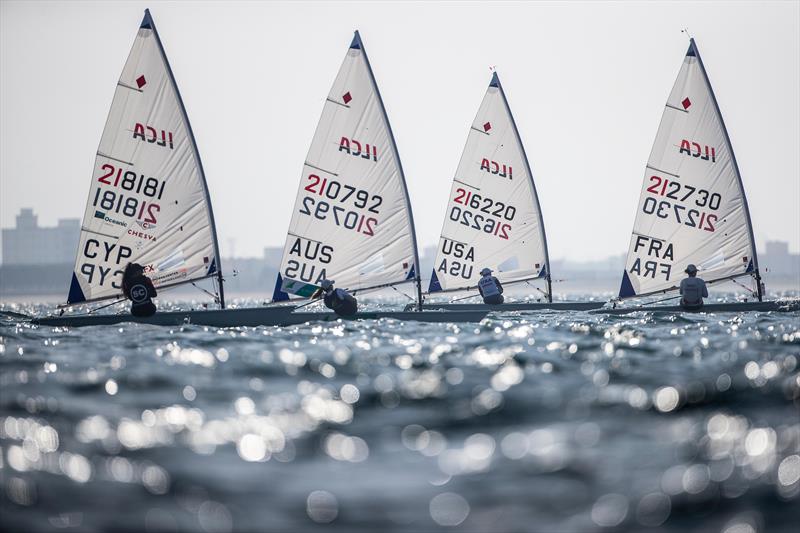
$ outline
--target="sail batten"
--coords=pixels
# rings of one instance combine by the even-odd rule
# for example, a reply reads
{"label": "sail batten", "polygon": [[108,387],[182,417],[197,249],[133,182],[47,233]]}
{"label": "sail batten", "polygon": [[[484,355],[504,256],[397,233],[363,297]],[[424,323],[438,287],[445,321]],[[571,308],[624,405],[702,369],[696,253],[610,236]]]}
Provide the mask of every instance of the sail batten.
{"label": "sail batten", "polygon": [[334,281],[337,287],[356,292],[418,280],[418,257],[413,219],[402,167],[387,115],[359,33],[356,32],[323,107],[322,113],[304,164],[274,294],[273,301],[285,301],[291,295],[308,297],[316,292],[324,278]]}
{"label": "sail batten", "polygon": [[503,284],[545,278],[548,284],[548,299],[551,293],[549,261],[543,219],[531,169],[515,122],[498,76],[495,71],[469,131],[466,144],[454,177],[428,293],[447,292],[476,288],[482,268],[491,268]]}
{"label": "sail batten", "polygon": [[[84,215],[75,266],[67,302],[71,304],[99,301],[122,296],[122,274],[128,263],[140,263],[157,288],[166,288],[214,276],[221,276],[220,259],[212,210],[204,173],[194,137],[178,88],[150,13],[147,9],[115,89],[115,93],[96,155],[91,185]],[[220,282],[220,303],[225,305]]]}
{"label": "sail batten", "polygon": [[[669,292],[677,289],[684,270],[690,263],[697,266],[703,279],[710,283],[751,275],[759,279],[757,256],[745,191],[730,140],[719,107],[695,42],[691,38],[689,48],[666,104],[646,168],[619,297],[629,298]],[[758,283],[759,300],[762,291]]]}

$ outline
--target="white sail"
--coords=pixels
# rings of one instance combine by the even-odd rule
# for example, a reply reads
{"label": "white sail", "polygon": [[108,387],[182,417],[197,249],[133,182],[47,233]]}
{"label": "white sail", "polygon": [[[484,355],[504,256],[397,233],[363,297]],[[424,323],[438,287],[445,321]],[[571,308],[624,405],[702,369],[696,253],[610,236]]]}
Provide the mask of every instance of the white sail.
{"label": "white sail", "polygon": [[454,178],[430,284],[429,292],[476,288],[482,268],[491,268],[502,283],[549,277],[549,264],[544,225],[534,182],[525,152],[499,79],[495,72],[469,132],[466,144]]}
{"label": "white sail", "polygon": [[732,278],[752,273],[758,277],[758,264],[749,213],[741,178],[723,120],[695,43],[692,41],[665,107],[654,145],[647,164],[619,297],[623,298],[646,295],[676,289],[688,264],[695,264],[700,271],[698,275],[709,282]]}
{"label": "white sail", "polygon": [[413,222],[403,173],[391,130],[361,39],[357,31],[324,105],[321,117],[305,162],[284,250],[274,297],[276,301],[288,299],[288,293],[309,297],[319,286],[322,279],[333,280],[338,287],[354,291],[395,284],[417,279],[417,257]]}
{"label": "white sail", "polygon": [[192,132],[174,79],[150,14],[147,10],[118,83],[97,153],[68,300],[70,304],[121,296],[122,273],[129,262],[141,263],[156,287],[165,287],[203,278],[219,273],[220,264],[213,218],[204,175]]}

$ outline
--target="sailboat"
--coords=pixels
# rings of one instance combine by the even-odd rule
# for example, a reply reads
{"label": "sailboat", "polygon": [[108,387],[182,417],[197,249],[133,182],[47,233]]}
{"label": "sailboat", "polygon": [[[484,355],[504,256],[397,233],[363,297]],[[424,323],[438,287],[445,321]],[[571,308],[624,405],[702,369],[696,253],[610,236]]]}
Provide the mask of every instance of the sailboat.
{"label": "sailboat", "polygon": [[[676,81],[669,96],[647,165],[619,293],[618,300],[673,293],[678,290],[685,267],[694,263],[708,285],[750,276],[756,286],[753,295],[758,301],[705,304],[699,312],[771,311],[790,310],[793,305],[763,300],[763,290],[750,214],[741,176],[720,110],[695,41],[690,38],[690,44]],[[647,305],[604,309],[602,313],[622,314],[637,311],[686,311],[678,305]]]}
{"label": "sailboat", "polygon": [[[154,317],[133,317],[129,315],[70,314],[34,319],[40,325],[71,326],[114,324],[127,321],[164,325],[192,323],[219,325],[239,325],[242,321],[261,322],[265,317],[249,317],[250,310],[225,310],[222,269],[213,213],[205,176],[193,133],[179,92],[151,14],[147,9],[118,82],[96,156],[88,199],[83,218],[76,261],[65,307],[124,298],[121,286],[122,275],[127,263],[136,262],[144,266],[145,272],[159,291],[209,278],[218,282],[215,297],[220,310],[157,313]],[[269,310],[273,320],[292,312],[289,308]]]}
{"label": "sailboat", "polygon": [[521,302],[490,305],[479,303],[424,303],[426,309],[462,310],[466,309],[520,311],[542,309],[585,310],[603,307],[603,302],[553,302],[550,264],[544,223],[532,172],[518,131],[501,83],[495,70],[468,134],[467,141],[453,181],[428,291],[429,295],[460,291],[476,291],[482,268],[490,267],[503,285],[543,280],[546,288],[542,292],[545,302]]}
{"label": "sailboat", "polygon": [[[322,280],[327,279],[356,295],[412,282],[416,289],[416,304],[410,310],[359,314],[355,318],[391,317],[423,321],[480,321],[486,311],[463,311],[456,313],[421,313],[422,292],[414,221],[403,169],[386,111],[360,33],[356,31],[326,101],[304,165],[273,296],[273,303],[313,297],[319,290]],[[314,314],[298,312],[294,315]]]}

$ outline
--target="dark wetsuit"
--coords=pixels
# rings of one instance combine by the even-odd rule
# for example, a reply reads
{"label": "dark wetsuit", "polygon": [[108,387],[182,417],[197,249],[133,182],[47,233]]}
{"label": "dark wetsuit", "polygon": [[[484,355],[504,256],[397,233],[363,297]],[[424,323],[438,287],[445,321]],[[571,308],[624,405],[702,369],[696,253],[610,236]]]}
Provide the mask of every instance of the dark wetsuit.
{"label": "dark wetsuit", "polygon": [[504,301],[504,297],[502,296],[503,288],[501,284],[497,278],[493,276],[483,276],[478,283],[478,288],[480,293],[483,298],[485,304],[496,305],[502,304]]}
{"label": "dark wetsuit", "polygon": [[351,316],[356,314],[357,310],[357,302],[356,298],[343,289],[335,289],[324,295],[324,302],[327,307],[335,312],[339,316]]}
{"label": "dark wetsuit", "polygon": [[148,317],[156,314],[156,307],[152,300],[157,294],[156,290],[152,282],[147,276],[140,274],[123,280],[123,291],[126,297],[131,300],[131,315],[139,317]]}

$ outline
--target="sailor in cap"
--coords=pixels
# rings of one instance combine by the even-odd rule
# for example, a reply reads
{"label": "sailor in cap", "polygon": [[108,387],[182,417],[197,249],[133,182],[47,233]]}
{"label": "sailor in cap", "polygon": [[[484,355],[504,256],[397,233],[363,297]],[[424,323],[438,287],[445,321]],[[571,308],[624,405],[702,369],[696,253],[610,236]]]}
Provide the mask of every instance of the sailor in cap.
{"label": "sailor in cap", "polygon": [[504,301],[504,297],[502,296],[503,288],[500,282],[496,277],[492,276],[492,270],[488,268],[485,268],[480,272],[481,278],[478,283],[478,289],[483,299],[485,304],[496,305],[502,304]]}
{"label": "sailor in cap", "polygon": [[357,302],[356,298],[345,290],[334,288],[334,282],[331,280],[323,279],[320,285],[324,295],[324,302],[327,307],[335,312],[339,316],[345,317],[355,315],[357,311]]}
{"label": "sailor in cap", "polygon": [[689,277],[683,279],[680,284],[681,306],[686,309],[700,309],[703,305],[703,298],[708,297],[708,293],[706,285],[703,279],[696,277],[699,269],[693,264],[689,264],[685,270]]}

